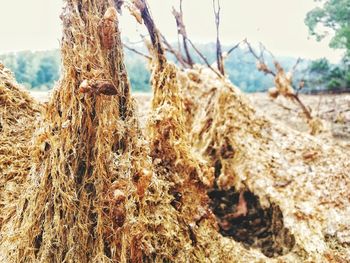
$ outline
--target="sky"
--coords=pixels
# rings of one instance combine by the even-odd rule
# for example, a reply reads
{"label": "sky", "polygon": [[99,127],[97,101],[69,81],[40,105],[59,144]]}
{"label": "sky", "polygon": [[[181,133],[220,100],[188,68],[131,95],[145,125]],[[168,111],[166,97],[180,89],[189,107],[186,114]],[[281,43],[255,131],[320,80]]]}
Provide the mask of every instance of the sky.
{"label": "sky", "polygon": [[[314,39],[309,37],[307,28],[304,23],[305,14],[317,5],[313,0],[221,0],[222,14],[220,32],[223,44],[232,45],[245,38],[254,43],[261,42],[276,55],[299,57],[310,59],[315,59],[325,57],[336,63],[341,58],[342,52],[328,48],[328,40],[318,42]],[[62,7],[62,0],[0,0],[0,53],[23,50],[47,50],[59,47],[61,32],[61,22],[59,18]],[[215,26],[211,0],[183,0],[184,19],[187,27],[188,35],[193,42],[204,42],[215,41]],[[179,0],[148,0],[152,14],[161,32],[171,41],[176,41],[176,25],[171,13],[172,6],[178,7]],[[122,32],[122,36],[127,37],[132,41],[139,41],[139,33],[145,32],[142,26],[138,25],[125,9],[120,19],[120,25]]]}

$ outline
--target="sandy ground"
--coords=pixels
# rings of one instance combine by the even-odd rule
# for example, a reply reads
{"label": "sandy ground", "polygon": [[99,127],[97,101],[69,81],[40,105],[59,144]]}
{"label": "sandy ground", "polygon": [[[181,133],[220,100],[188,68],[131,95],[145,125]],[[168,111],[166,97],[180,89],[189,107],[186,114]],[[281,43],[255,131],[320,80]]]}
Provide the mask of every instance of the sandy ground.
{"label": "sandy ground", "polygon": [[[313,115],[318,117],[325,121],[327,127],[331,132],[335,139],[343,141],[350,142],[350,94],[342,94],[338,95],[301,95],[301,99],[307,107],[311,109]],[[283,98],[279,98],[273,102],[266,93],[253,93],[248,95],[258,112],[267,116],[278,122],[281,122],[294,129],[300,131],[308,132],[308,127],[301,114],[300,108],[298,106]],[[141,123],[145,124],[149,113],[152,95],[149,93],[134,93],[138,106],[138,111]],[[39,100],[44,102],[48,100],[49,96],[49,92],[31,92],[32,95]]]}

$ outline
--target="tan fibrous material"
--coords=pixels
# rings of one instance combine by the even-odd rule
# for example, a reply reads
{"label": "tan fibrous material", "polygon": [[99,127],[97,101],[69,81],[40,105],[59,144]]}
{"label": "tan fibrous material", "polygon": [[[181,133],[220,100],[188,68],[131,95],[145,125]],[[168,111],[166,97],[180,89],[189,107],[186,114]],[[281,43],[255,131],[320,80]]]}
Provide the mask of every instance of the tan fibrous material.
{"label": "tan fibrous material", "polygon": [[161,228],[154,229],[154,233],[149,232],[150,238],[147,243],[152,246],[154,252],[152,262],[160,262],[166,260],[173,262],[204,262],[208,260],[216,262],[244,262],[248,260],[252,262],[261,260],[264,256],[257,251],[248,252],[242,245],[233,240],[222,237],[219,233],[215,218],[208,206],[209,202],[207,190],[213,187],[214,170],[191,146],[185,126],[184,107],[180,94],[179,70],[172,64],[166,63],[160,71],[156,62],[153,67],[152,84],[154,96],[152,102],[152,113],[149,120],[147,132],[150,143],[151,155],[157,177],[168,184],[166,188],[162,190],[162,195],[171,197],[171,209],[165,207],[164,204],[152,204],[156,218],[161,217],[163,221],[155,220],[162,224]]}
{"label": "tan fibrous material", "polygon": [[[35,136],[29,177],[22,189],[22,194],[16,204],[17,212],[7,218],[0,237],[0,259],[4,262],[161,262],[165,261],[180,262],[202,262],[207,259],[233,261],[237,254],[246,255],[245,259],[262,257],[258,256],[251,257],[240,244],[222,237],[217,231],[215,221],[207,206],[206,188],[212,183],[212,171],[192,153],[184,131],[177,82],[177,69],[172,65],[165,64],[162,70],[155,68],[153,83],[155,88],[154,113],[150,127],[150,149],[139,128],[129,84],[123,61],[119,31],[115,29],[114,47],[110,48],[103,43],[98,26],[111,6],[105,1],[85,1],[71,0],[66,2],[65,10],[62,16],[64,28],[62,44],[63,64],[63,76],[53,94],[42,117],[43,121]],[[81,87],[92,91],[95,87],[88,84],[101,82],[110,82],[117,91],[115,95],[92,92],[82,92]]]}
{"label": "tan fibrous material", "polygon": [[26,180],[31,167],[31,141],[42,106],[32,98],[15,80],[11,72],[0,63],[0,230],[4,220],[15,213],[16,209],[15,203],[21,191],[21,186]]}
{"label": "tan fibrous material", "polygon": [[[187,126],[193,147],[198,152],[215,168],[215,183],[220,191],[224,192],[233,189],[251,192],[258,196],[263,207],[278,207],[282,215],[282,222],[286,230],[284,237],[277,233],[274,245],[281,246],[289,245],[286,237],[292,235],[295,243],[279,257],[275,258],[283,262],[346,262],[350,260],[350,249],[347,242],[350,231],[350,225],[347,219],[350,215],[349,200],[346,196],[350,188],[350,161],[343,149],[329,141],[302,133],[297,132],[256,113],[250,102],[240,91],[227,81],[220,80],[208,70],[202,68],[192,69],[181,75],[182,93],[186,104],[196,106],[187,108],[186,123],[192,124]],[[274,231],[269,234],[275,235]]]}
{"label": "tan fibrous material", "polygon": [[[17,206],[17,213],[8,219],[1,236],[0,249],[4,262],[107,262],[126,261],[133,257],[139,257],[135,250],[140,248],[136,237],[144,230],[135,220],[145,205],[142,201],[152,176],[151,163],[147,155],[147,148],[134,115],[134,104],[130,94],[130,88],[125,69],[116,13],[107,1],[91,1],[67,0],[62,17],[64,28],[62,44],[63,76],[58,84],[43,116],[43,122],[34,140],[30,175]],[[108,82],[117,91],[107,95],[103,92],[80,92],[81,85],[86,79],[88,83]],[[101,25],[106,28],[101,33]]]}

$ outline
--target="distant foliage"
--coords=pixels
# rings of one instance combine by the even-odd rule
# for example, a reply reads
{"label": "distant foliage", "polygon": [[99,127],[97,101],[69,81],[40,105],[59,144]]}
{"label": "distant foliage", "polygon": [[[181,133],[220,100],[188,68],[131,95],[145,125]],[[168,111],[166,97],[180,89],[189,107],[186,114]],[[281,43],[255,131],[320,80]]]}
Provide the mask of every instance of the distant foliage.
{"label": "distant foliage", "polygon": [[318,60],[312,61],[308,69],[308,75],[307,82],[309,87],[310,85],[313,89],[317,89],[326,90],[324,89],[334,90],[338,89],[343,90],[350,88],[350,71],[348,67],[343,63],[339,65],[333,65],[325,58],[323,58]]}
{"label": "distant foliage", "polygon": [[34,52],[26,51],[15,53],[0,55],[0,60],[9,68],[14,72],[17,81],[21,83],[30,89],[42,90],[46,90],[50,89],[59,78],[60,66],[60,57],[58,51],[54,50],[55,51],[42,51]]}
{"label": "distant foliage", "polygon": [[340,65],[333,66],[325,59],[315,61],[311,64],[309,69],[311,80],[309,83],[317,85],[322,85],[329,89],[350,89],[350,5],[350,0],[321,0],[322,6],[315,8],[308,13],[305,19],[305,23],[309,29],[310,35],[315,36],[319,42],[331,33],[333,36],[329,44],[330,47],[337,49],[344,49],[345,51],[343,60]]}
{"label": "distant foliage", "polygon": [[314,36],[320,41],[331,33],[334,33],[334,35],[329,43],[331,48],[346,49],[347,53],[345,54],[350,57],[350,0],[323,0],[319,1],[324,3],[322,7],[317,7],[310,11],[305,18],[305,22],[309,29],[310,34]]}
{"label": "distant foliage", "polygon": [[[60,75],[60,55],[57,49],[52,51],[40,51],[36,52],[24,51],[23,52],[0,55],[0,60],[15,73],[17,81],[25,85],[27,88],[35,90],[49,90],[54,86]],[[255,60],[243,49],[237,49],[226,59],[226,73],[232,82],[243,90],[247,92],[265,91],[274,85],[272,78],[263,74],[256,69]],[[146,60],[142,57],[128,50],[125,50],[125,61],[129,74],[133,90],[138,91],[146,92],[150,91],[150,83],[149,85],[150,73]],[[204,55],[208,58],[209,62],[214,64],[216,59],[215,53],[216,47],[214,43],[197,45]],[[295,59],[291,58],[279,58],[287,69],[295,63]],[[202,63],[199,57],[191,50],[192,56],[196,62]],[[146,53],[145,47],[138,46],[135,48]],[[224,45],[223,50],[228,50],[230,47]],[[170,61],[175,59],[171,56],[169,56]]]}

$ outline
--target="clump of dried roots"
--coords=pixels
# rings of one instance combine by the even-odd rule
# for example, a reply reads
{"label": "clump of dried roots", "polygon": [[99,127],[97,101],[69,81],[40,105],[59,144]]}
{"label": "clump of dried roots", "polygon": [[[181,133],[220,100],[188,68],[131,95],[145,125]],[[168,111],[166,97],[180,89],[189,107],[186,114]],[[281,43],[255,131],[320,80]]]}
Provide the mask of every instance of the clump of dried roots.
{"label": "clump of dried roots", "polygon": [[[287,262],[310,261],[323,262],[331,258],[349,260],[349,248],[339,251],[328,243],[328,234],[332,235],[341,247],[346,247],[346,241],[340,237],[349,234],[350,226],[346,219],[350,214],[345,192],[350,189],[350,179],[345,175],[350,173],[350,161],[341,149],[337,146],[306,134],[296,132],[273,122],[263,116],[259,116],[244,95],[229,82],[219,79],[213,74],[201,68],[186,71],[181,77],[182,92],[186,107],[186,121],[193,148],[215,169],[214,187],[209,192],[211,207],[216,217],[222,234],[241,242],[246,246],[260,249],[266,256],[275,257]],[[336,223],[329,214],[338,214]],[[189,105],[201,105],[196,108]]]}
{"label": "clump of dried roots", "polygon": [[144,141],[139,130],[137,121],[134,117],[134,108],[124,64],[119,33],[117,27],[117,14],[115,8],[106,1],[93,1],[67,0],[62,18],[64,26],[62,45],[63,65],[63,77],[53,95],[44,114],[41,128],[36,135],[30,175],[18,204],[18,211],[3,228],[3,236],[0,242],[5,260],[11,262],[110,262],[123,261],[138,256],[135,250],[138,246],[136,237],[141,231],[134,219],[142,208],[141,200],[148,186],[148,182],[152,175]]}
{"label": "clump of dried roots", "polygon": [[32,164],[30,152],[31,139],[34,131],[37,118],[40,114],[41,106],[21,87],[16,82],[11,72],[0,63],[0,230],[4,219],[14,214],[16,209],[15,203],[21,190],[21,186],[26,179]]}

